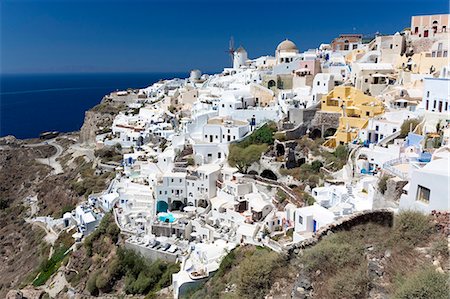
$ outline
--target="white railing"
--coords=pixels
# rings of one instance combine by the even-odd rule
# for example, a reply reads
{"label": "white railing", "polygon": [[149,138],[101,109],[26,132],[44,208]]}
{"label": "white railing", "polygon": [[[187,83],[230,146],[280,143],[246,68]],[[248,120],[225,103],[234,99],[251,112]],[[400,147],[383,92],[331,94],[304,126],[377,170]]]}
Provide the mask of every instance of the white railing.
{"label": "white railing", "polygon": [[395,158],[397,159],[390,160],[384,163],[383,165],[383,169],[389,172],[393,175],[397,176],[402,179],[407,180],[408,178],[408,173],[406,173],[402,171],[395,167],[395,165],[409,163],[409,160],[405,158]]}

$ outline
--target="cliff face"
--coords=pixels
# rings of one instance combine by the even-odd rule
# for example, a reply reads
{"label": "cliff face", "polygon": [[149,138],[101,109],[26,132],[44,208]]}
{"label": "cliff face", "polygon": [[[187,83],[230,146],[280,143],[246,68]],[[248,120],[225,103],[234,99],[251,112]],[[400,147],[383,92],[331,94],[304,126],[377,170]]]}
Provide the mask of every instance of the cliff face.
{"label": "cliff face", "polygon": [[80,130],[80,143],[95,143],[95,136],[100,133],[109,131],[111,127],[113,121],[115,117],[120,111],[125,109],[126,107],[124,103],[115,101],[110,98],[104,98],[101,103],[95,106],[91,109],[85,112],[85,117],[84,122]]}
{"label": "cliff face", "polygon": [[97,112],[90,110],[85,112],[85,117],[84,122],[80,130],[80,135],[79,139],[80,143],[95,143],[95,138],[98,131],[105,127],[108,123],[112,124],[113,118],[111,115]]}

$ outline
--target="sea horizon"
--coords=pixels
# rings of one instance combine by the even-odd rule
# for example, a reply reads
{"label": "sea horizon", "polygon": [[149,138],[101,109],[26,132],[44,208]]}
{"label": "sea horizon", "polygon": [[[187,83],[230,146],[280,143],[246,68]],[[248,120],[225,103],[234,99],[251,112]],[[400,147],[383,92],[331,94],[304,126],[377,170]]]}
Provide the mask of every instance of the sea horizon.
{"label": "sea horizon", "polygon": [[183,78],[188,76],[188,72],[109,72],[87,73],[76,72],[72,73],[0,73],[0,137],[12,135],[19,139],[38,138],[40,133],[48,131],[71,132],[78,131],[81,127],[84,120],[85,111],[100,103],[104,95],[117,90],[123,90],[129,88],[144,88],[162,79]]}

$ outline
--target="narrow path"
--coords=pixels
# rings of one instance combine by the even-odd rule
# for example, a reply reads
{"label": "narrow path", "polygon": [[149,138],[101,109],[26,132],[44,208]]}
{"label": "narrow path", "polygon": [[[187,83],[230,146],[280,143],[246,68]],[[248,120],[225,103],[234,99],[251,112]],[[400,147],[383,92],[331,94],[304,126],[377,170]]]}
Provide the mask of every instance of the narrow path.
{"label": "narrow path", "polygon": [[56,175],[57,174],[63,173],[63,169],[61,165],[57,160],[57,158],[59,158],[63,152],[63,147],[56,142],[56,139],[52,139],[47,141],[33,144],[28,144],[24,146],[27,147],[32,148],[46,145],[50,145],[55,147],[56,148],[56,152],[53,156],[46,158],[37,158],[36,160],[41,163],[49,166],[53,168],[52,174]]}

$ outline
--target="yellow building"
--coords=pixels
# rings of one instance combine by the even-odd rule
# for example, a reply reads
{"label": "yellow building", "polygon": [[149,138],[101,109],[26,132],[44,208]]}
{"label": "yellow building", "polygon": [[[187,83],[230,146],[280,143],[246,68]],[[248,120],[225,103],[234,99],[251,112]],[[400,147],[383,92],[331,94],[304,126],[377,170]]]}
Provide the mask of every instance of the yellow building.
{"label": "yellow building", "polygon": [[411,57],[401,56],[397,61],[397,68],[402,69],[409,69],[412,73],[425,74],[429,74],[433,72],[441,69],[449,64],[449,57],[433,57],[431,52],[420,52],[422,53],[415,54]]}
{"label": "yellow building", "polygon": [[340,113],[339,126],[334,136],[330,137],[323,145],[333,148],[340,144],[346,144],[353,141],[358,135],[359,130],[366,127],[370,118],[384,113],[384,107],[381,101],[373,97],[366,95],[361,91],[351,86],[340,86],[336,87],[321,99],[321,110],[327,112]]}
{"label": "yellow building", "polygon": [[350,64],[358,60],[363,57],[366,53],[367,51],[364,49],[355,49],[351,51],[346,55],[345,56],[345,60],[347,64]]}

